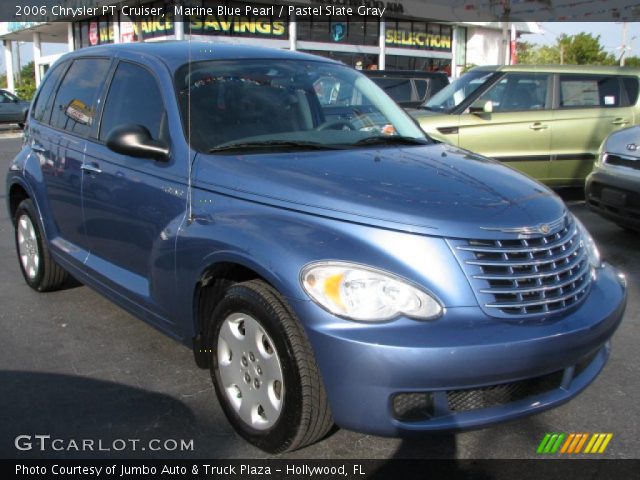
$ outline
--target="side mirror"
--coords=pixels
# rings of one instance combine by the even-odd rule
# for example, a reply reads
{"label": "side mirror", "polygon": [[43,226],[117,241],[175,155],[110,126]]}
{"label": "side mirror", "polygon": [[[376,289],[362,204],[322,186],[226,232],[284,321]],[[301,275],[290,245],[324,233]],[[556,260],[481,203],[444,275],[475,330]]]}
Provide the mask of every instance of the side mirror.
{"label": "side mirror", "polygon": [[152,138],[150,132],[145,126],[131,124],[116,127],[109,132],[106,140],[106,144],[108,148],[117,153],[138,158],[151,158],[158,161],[167,161],[169,158],[169,147],[163,142]]}
{"label": "side mirror", "polygon": [[493,109],[493,104],[491,100],[485,100],[479,99],[474,102],[469,108],[469,113],[492,113]]}

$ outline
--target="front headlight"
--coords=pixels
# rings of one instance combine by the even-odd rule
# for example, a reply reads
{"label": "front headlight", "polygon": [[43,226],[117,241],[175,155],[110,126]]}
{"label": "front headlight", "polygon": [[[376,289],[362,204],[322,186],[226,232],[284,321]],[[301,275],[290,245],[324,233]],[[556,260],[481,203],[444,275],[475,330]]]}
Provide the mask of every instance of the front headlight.
{"label": "front headlight", "polygon": [[320,262],[308,265],[301,271],[301,280],[303,288],[312,299],[333,314],[353,320],[375,322],[389,320],[401,315],[419,319],[433,319],[441,315],[442,307],[433,297],[418,287],[390,273],[369,267],[345,262]]}
{"label": "front headlight", "polygon": [[600,253],[594,240],[586,228],[578,218],[573,214],[573,218],[581,234],[581,237],[587,251],[590,264],[595,268],[602,268],[602,262]]}

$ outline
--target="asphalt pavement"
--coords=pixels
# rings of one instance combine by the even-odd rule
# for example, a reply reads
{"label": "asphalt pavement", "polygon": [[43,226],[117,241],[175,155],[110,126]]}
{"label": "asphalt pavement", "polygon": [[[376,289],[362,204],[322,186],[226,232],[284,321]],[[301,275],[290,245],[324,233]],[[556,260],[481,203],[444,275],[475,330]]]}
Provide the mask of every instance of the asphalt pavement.
{"label": "asphalt pavement", "polygon": [[[4,174],[0,186],[0,331],[0,458],[157,458],[269,458],[234,434],[217,403],[208,371],[196,368],[190,350],[130,315],[84,285],[42,295],[31,290],[22,279],[14,247],[13,228],[7,214],[4,175],[21,142],[18,134],[0,133],[0,170]],[[640,342],[640,235],[630,233],[590,212],[574,193],[569,198],[571,207],[595,237],[605,259],[626,273],[629,281],[629,299],[626,316],[614,337],[612,355],[603,372],[587,390],[566,405],[535,416],[476,431],[455,434],[429,434],[409,439],[383,438],[337,429],[321,442],[282,457],[291,458],[536,458],[536,448],[546,432],[613,432],[605,458],[639,458],[640,380],[638,346]],[[63,450],[17,449],[14,440],[20,435],[46,435],[63,440],[56,445]],[[158,452],[144,447],[151,440],[185,442],[184,450],[170,442]],[[69,446],[71,441],[94,440],[94,451],[77,451]],[[114,451],[117,439],[133,440],[137,447]],[[97,451],[98,440],[104,448],[112,449]]]}

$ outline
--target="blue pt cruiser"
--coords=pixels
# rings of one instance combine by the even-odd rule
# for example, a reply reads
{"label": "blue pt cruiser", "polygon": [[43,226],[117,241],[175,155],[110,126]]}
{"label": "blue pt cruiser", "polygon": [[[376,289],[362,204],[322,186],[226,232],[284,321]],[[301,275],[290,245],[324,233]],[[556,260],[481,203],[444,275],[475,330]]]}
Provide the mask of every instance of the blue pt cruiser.
{"label": "blue pt cruiser", "polygon": [[624,278],[601,260],[591,236],[554,193],[540,184],[490,159],[430,139],[387,95],[363,75],[339,63],[294,52],[200,43],[174,43],[101,46],[65,55],[49,71],[29,112],[24,145],[8,171],[8,206],[14,222],[17,253],[25,282],[40,292],[62,287],[70,274],[145,321],[192,348],[198,365],[210,369],[219,403],[239,434],[266,452],[279,452],[299,448],[324,437],[334,423],[344,428],[390,436],[422,431],[471,429],[538,412],[570,400],[595,379],[609,357],[609,340],[622,318],[626,298]]}

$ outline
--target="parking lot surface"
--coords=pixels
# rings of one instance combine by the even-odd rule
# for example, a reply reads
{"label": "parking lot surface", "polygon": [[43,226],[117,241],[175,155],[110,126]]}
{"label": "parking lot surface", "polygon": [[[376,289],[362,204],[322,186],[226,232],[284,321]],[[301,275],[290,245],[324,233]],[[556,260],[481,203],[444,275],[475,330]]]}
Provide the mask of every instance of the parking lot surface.
{"label": "parking lot surface", "polygon": [[[125,458],[269,458],[266,454],[252,447],[233,432],[217,402],[208,371],[196,368],[191,351],[120,309],[85,286],[77,286],[57,292],[37,294],[23,282],[15,253],[13,228],[7,213],[4,175],[21,142],[19,135],[0,132],[0,202],[0,458]],[[623,271],[629,279],[629,296],[626,316],[614,337],[612,355],[603,372],[585,392],[564,406],[532,417],[476,431],[453,434],[427,434],[408,439],[387,439],[336,429],[324,441],[282,457],[297,458],[536,458],[536,448],[546,432],[613,432],[605,458],[638,458],[640,453],[640,380],[638,346],[640,342],[640,234],[632,234],[590,212],[582,202],[573,200],[569,205],[595,237],[605,259]],[[14,443],[18,435],[46,435],[63,440],[58,446],[68,446],[70,441],[95,440],[93,451],[39,449],[17,450]],[[134,440],[122,451],[107,450],[117,439]],[[148,447],[164,445],[166,440],[176,440],[158,451]],[[180,449],[182,439],[193,448]],[[567,199],[579,197],[574,191]]]}

